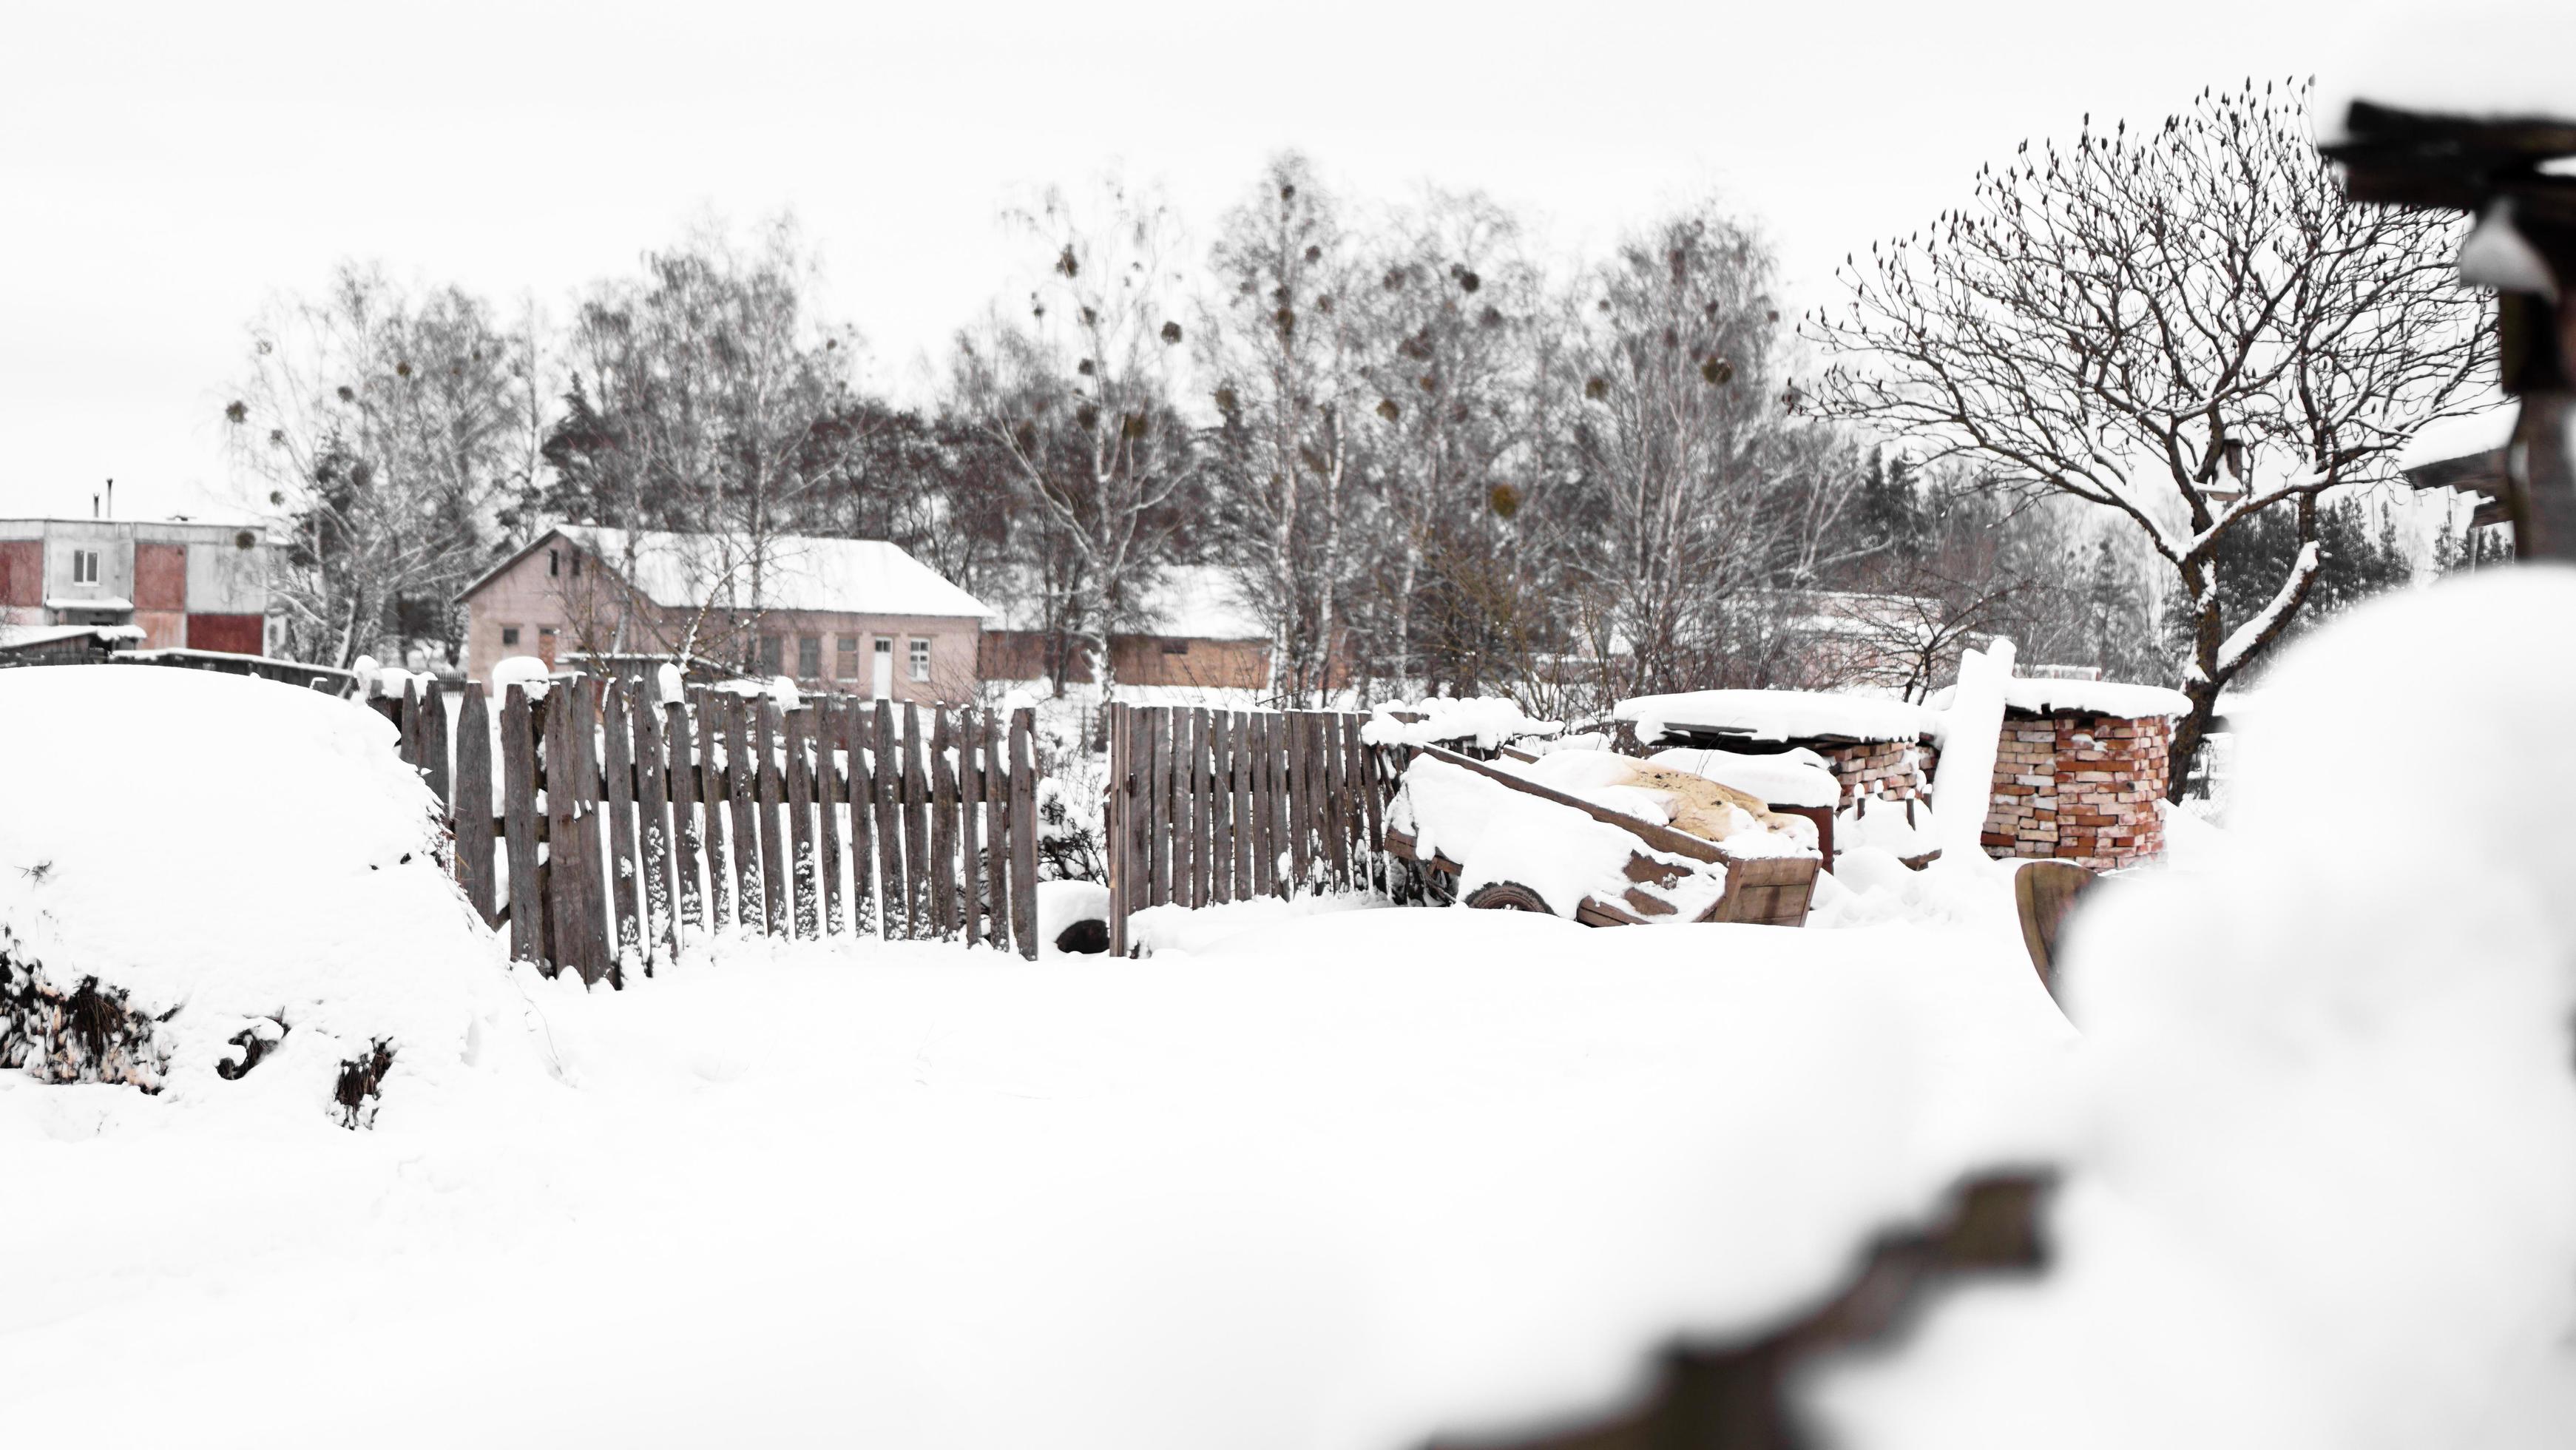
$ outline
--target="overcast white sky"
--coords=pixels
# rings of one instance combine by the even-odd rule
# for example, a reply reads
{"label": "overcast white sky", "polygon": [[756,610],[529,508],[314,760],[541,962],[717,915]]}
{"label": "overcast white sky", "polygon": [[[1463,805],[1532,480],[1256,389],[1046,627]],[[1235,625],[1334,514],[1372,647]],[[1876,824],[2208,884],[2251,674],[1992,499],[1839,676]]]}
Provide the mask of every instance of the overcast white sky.
{"label": "overcast white sky", "polygon": [[342,4],[13,9],[0,42],[0,515],[87,514],[101,479],[116,478],[120,515],[200,510],[232,494],[218,423],[253,315],[275,294],[314,288],[342,256],[550,309],[710,211],[741,222],[792,207],[827,268],[827,310],[863,329],[878,378],[897,381],[1004,288],[1022,259],[995,220],[1002,205],[1049,181],[1079,182],[1111,165],[1163,187],[1200,240],[1276,149],[1302,148],[1346,193],[1393,199],[1424,182],[1489,191],[1539,224],[1553,250],[1595,249],[1665,207],[1713,190],[1759,222],[1780,249],[1792,307],[1829,299],[1833,262],[1965,198],[1973,170],[2028,136],[2072,132],[2080,116],[2159,118],[2206,85],[2258,74],[2315,74],[2330,93],[2404,55],[2458,54],[2502,42],[2506,27],[2431,20],[2421,3],[1900,4],[1480,5],[1336,4],[694,5]]}

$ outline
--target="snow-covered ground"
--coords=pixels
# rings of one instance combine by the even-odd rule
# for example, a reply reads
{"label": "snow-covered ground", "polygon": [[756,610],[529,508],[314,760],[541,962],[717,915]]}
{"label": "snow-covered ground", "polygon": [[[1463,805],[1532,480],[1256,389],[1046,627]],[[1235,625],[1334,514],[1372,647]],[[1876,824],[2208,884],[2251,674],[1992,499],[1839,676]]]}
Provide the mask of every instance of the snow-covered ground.
{"label": "snow-covered ground", "polygon": [[[1955,1289],[1902,1340],[1820,1369],[1801,1402],[1838,1444],[2549,1446],[2576,1420],[2576,1095],[2568,1028],[2576,1003],[2576,832],[2524,753],[2576,710],[2567,639],[2576,579],[2536,568],[2477,576],[2359,610],[2285,657],[2247,742],[2230,826],[2179,830],[2175,863],[2104,885],[2059,945],[2067,1015],[2039,989],[2009,913],[2009,869],[1971,853],[1913,873],[1876,846],[1850,850],[1803,931],[1724,925],[1588,930],[1551,916],[1324,901],[1140,917],[1153,956],[1016,958],[928,944],[718,940],[620,993],[513,970],[412,844],[426,799],[369,711],[253,680],[140,670],[0,673],[0,919],[19,962],[122,980],[169,1052],[162,1092],[0,1072],[0,1238],[13,1248],[0,1337],[14,1395],[0,1444],[116,1436],[203,1444],[1391,1446],[1578,1418],[1635,1390],[1655,1347],[1767,1329],[1836,1288],[1874,1230],[1924,1218],[1963,1172],[2046,1164],[2064,1175],[2044,1277]],[[336,1063],[382,1034],[398,1045],[371,1128],[352,1132],[327,1096]],[[213,1070],[272,1007],[288,1030],[246,1078]],[[111,712],[70,709],[84,673],[134,678]],[[2403,732],[2351,732],[2356,709],[2404,718]]]}
{"label": "snow-covered ground", "polygon": [[1389,1445],[1608,1400],[1664,1336],[1750,1327],[1830,1284],[1868,1229],[1920,1214],[1963,1165],[2045,1155],[2071,1035],[2023,966],[1975,930],[1806,932],[1735,926],[1604,933],[1522,913],[1378,910],[1267,920],[1237,938],[1142,960],[1032,963],[932,946],[742,944],[619,994],[518,977],[532,1059],[387,1099],[371,1133],[284,1113],[251,1119],[108,1086],[57,1088],[0,1076],[0,1140],[15,1264],[0,1314],[0,1363],[50,1392],[12,1406],[11,1433],[41,1444],[94,1424],[100,1396],[116,1395],[119,1434],[211,1444],[296,1444],[351,1433],[377,1444]]}

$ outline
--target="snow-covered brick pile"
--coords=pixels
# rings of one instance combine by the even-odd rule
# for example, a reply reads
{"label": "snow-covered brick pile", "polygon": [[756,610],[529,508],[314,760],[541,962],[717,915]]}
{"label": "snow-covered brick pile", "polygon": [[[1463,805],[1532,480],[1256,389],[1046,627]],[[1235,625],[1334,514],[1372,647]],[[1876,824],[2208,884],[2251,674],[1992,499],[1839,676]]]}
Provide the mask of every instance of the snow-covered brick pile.
{"label": "snow-covered brick pile", "polygon": [[[2526,747],[2576,719],[2576,574],[2530,567],[2479,573],[2364,605],[2292,649],[2268,676],[2265,716],[2247,730],[2223,864],[2135,875],[2099,888],[2060,941],[2061,993],[2087,1044],[2090,1120],[2048,1227],[2055,1261],[2039,1282],[1967,1288],[1937,1306],[1898,1353],[1846,1367],[1817,1386],[1818,1439],[1840,1445],[2557,1446],[2576,1421],[2576,937],[2576,813],[2528,772]],[[2391,796],[2438,803],[2445,829],[2421,850]],[[2351,720],[2403,716],[2405,732],[2366,735]]]}
{"label": "snow-covered brick pile", "polygon": [[2034,715],[2017,711],[2007,716],[1994,771],[1991,803],[1981,840],[1990,855],[2066,859],[2098,870],[2119,869],[2156,856],[2163,850],[2161,803],[2168,787],[2171,721],[2160,716],[2142,718],[2082,714]]}
{"label": "snow-covered brick pile", "polygon": [[1373,746],[1471,745],[1486,752],[1517,741],[1555,736],[1564,730],[1562,722],[1535,720],[1525,714],[1515,700],[1491,698],[1455,699],[1434,697],[1412,702],[1399,702],[1378,706],[1362,727],[1362,741]]}
{"label": "snow-covered brick pile", "polygon": [[211,672],[91,666],[0,672],[0,754],[9,782],[0,827],[0,1065],[46,1080],[110,1081],[146,1088],[183,1107],[242,1104],[352,1123],[474,1057],[506,993],[503,953],[449,878],[436,803],[417,774],[396,758],[393,727],[377,713],[313,691]]}
{"label": "snow-covered brick pile", "polygon": [[1774,755],[1753,755],[1719,749],[1679,747],[1657,752],[1648,758],[1652,764],[1703,776],[1775,806],[1828,809],[1837,805],[1840,793],[1836,775],[1825,759],[1811,749],[1797,748]]}

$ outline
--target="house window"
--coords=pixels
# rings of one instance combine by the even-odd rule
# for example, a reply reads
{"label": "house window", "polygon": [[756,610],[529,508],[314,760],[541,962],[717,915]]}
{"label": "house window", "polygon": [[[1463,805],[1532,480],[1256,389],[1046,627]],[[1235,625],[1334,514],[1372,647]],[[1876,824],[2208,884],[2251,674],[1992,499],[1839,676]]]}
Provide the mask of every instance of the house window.
{"label": "house window", "polygon": [[758,641],[758,662],[761,670],[765,675],[775,676],[783,672],[783,654],[782,637],[774,634],[762,634]]}
{"label": "house window", "polygon": [[505,648],[517,646],[520,642],[521,630],[519,626],[510,626],[504,625],[501,631],[501,643]]}
{"label": "house window", "polygon": [[572,577],[580,577],[582,557],[577,550],[570,555],[570,573]]}
{"label": "house window", "polygon": [[839,678],[847,679],[854,678],[857,673],[857,656],[858,636],[850,634],[837,635],[837,648],[836,673]]}
{"label": "house window", "polygon": [[1189,651],[1189,640],[1166,638],[1160,642],[1160,652],[1164,655],[1186,655]]}
{"label": "house window", "polygon": [[78,584],[96,584],[99,580],[100,567],[98,550],[77,550],[72,554],[73,572],[73,583]]}
{"label": "house window", "polygon": [[548,571],[549,577],[559,576],[561,572],[561,559],[559,550],[548,549]]}
{"label": "house window", "polygon": [[914,638],[908,641],[910,678],[916,682],[928,682],[931,677],[931,643],[928,639]]}
{"label": "house window", "polygon": [[820,636],[799,636],[798,643],[798,679],[817,679],[821,677],[822,667],[822,653]]}

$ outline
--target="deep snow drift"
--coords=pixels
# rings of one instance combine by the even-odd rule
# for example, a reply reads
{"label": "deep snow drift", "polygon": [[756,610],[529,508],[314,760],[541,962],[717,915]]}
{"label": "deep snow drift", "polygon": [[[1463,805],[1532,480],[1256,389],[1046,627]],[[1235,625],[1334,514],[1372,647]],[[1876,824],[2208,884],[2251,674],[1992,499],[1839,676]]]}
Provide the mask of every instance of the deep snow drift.
{"label": "deep snow drift", "polygon": [[[344,1062],[368,1060],[387,1043],[393,1064],[368,1112],[478,1061],[504,1016],[524,1012],[498,949],[449,880],[433,796],[395,756],[393,727],[376,713],[335,698],[258,679],[179,669],[102,665],[0,670],[0,770],[6,770],[6,809],[0,809],[0,938],[22,991],[31,973],[48,995],[73,993],[92,977],[150,1031],[136,1070],[115,1075],[159,1087],[169,1108],[347,1119],[333,1095]],[[50,1076],[85,1073],[76,1045]]]}
{"label": "deep snow drift", "polygon": [[[2193,832],[2194,865],[2105,886],[2063,942],[2063,985],[2093,1089],[2084,1146],[2054,1227],[2060,1264],[2035,1286],[1965,1290],[1902,1352],[1829,1381],[1817,1403],[1830,1425],[1859,1445],[2563,1446],[2576,1420],[2576,1054],[2576,819],[2530,752],[2576,718],[2576,573],[2524,566],[2375,602],[2300,644],[2268,676],[2263,717],[2247,730],[2230,830]],[[2405,801],[2440,812],[2430,831]]]}

